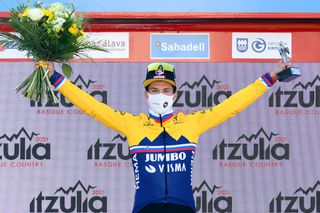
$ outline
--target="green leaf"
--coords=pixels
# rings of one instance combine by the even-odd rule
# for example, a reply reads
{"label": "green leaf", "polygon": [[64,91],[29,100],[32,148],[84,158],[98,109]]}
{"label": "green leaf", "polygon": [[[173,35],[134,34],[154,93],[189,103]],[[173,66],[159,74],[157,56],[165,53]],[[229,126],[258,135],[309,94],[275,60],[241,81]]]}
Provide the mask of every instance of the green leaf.
{"label": "green leaf", "polygon": [[62,66],[62,70],[64,74],[67,78],[70,78],[72,73],[72,68],[69,64],[65,63],[63,63]]}

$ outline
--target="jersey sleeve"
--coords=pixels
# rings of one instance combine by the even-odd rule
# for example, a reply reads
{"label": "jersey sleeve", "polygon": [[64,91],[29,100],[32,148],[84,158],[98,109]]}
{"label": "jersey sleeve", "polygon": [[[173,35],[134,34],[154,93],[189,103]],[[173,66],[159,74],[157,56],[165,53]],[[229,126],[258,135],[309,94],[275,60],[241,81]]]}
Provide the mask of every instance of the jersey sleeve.
{"label": "jersey sleeve", "polygon": [[222,123],[228,119],[236,115],[253,103],[271,87],[275,81],[269,81],[270,74],[266,79],[265,74],[253,83],[241,90],[236,93],[216,106],[212,108],[205,110],[198,111],[194,113],[187,115],[192,121],[191,122],[195,124],[194,128],[198,131],[199,135],[200,135],[209,129],[213,127]]}
{"label": "jersey sleeve", "polygon": [[128,123],[133,122],[136,116],[129,113],[123,112],[118,111],[99,101],[84,91],[79,88],[60,74],[56,72],[50,77],[51,84],[63,95],[86,114],[88,115],[110,128],[125,135],[127,131],[128,127]]}

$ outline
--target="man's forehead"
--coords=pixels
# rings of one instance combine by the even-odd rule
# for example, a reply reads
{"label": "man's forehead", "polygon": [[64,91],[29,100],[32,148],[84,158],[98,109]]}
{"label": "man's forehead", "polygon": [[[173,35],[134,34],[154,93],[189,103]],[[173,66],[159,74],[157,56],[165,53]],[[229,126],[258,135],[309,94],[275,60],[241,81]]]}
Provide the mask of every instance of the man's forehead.
{"label": "man's forehead", "polygon": [[169,83],[164,81],[158,80],[160,81],[155,81],[150,84],[149,87],[149,88],[154,87],[165,87],[172,88],[172,85]]}

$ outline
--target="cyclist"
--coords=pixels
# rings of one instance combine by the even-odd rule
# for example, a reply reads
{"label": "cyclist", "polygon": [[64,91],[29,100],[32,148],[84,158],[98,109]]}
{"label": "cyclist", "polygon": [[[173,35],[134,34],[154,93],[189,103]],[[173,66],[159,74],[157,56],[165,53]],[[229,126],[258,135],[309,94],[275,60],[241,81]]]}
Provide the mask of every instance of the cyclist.
{"label": "cyclist", "polygon": [[92,117],[108,127],[120,132],[127,137],[133,164],[136,189],[133,213],[153,213],[162,212],[183,213],[196,212],[192,190],[192,165],[199,136],[209,129],[223,122],[246,108],[267,91],[278,79],[276,74],[292,64],[279,62],[272,72],[264,74],[253,83],[233,95],[215,107],[190,114],[179,113],[174,115],[172,106],[177,96],[174,65],[166,63],[153,63],[148,66],[146,78],[143,84],[145,88],[145,95],[149,108],[149,114],[142,113],[138,115],[118,111],[102,103],[80,89],[55,70],[52,62],[44,62],[48,66],[50,81],[55,88],[86,114]]}

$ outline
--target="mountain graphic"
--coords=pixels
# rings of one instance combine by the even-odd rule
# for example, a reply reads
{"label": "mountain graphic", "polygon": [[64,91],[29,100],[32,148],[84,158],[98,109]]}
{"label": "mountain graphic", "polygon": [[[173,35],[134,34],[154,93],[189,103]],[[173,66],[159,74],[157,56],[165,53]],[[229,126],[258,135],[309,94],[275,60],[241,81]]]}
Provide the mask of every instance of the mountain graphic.
{"label": "mountain graphic", "polygon": [[90,79],[89,78],[88,82],[85,82],[81,75],[77,75],[79,76],[72,82],[75,84],[79,83],[78,82],[78,81],[82,83],[86,88],[90,88],[89,87],[91,83],[95,83],[97,81],[93,81]]}
{"label": "mountain graphic", "polygon": [[23,126],[17,134],[13,134],[10,136],[6,135],[8,134],[2,134],[4,135],[0,136],[0,140],[4,138],[5,138],[9,141],[12,142],[13,139],[17,139],[22,136],[23,132],[27,138],[31,141],[32,140],[34,136],[38,136],[39,134],[40,133],[36,133],[32,132],[30,136],[29,134],[25,129]]}
{"label": "mountain graphic", "polygon": [[68,195],[71,191],[73,193],[78,187],[82,188],[85,192],[87,194],[88,194],[90,190],[96,188],[96,186],[91,186],[90,184],[87,188],[85,187],[84,186],[80,180],[74,185],[76,186],[71,187],[70,186],[67,190],[62,187],[61,187],[55,191],[57,192],[53,193],[55,194],[61,191],[63,193]]}
{"label": "mountain graphic", "polygon": [[301,187],[294,192],[294,194],[299,193],[297,192],[301,192],[306,195],[310,192],[314,192],[316,188],[320,185],[320,181],[318,180],[313,187],[310,187],[305,190],[301,188]]}
{"label": "mountain graphic", "polygon": [[193,87],[198,87],[200,86],[202,82],[206,82],[209,86],[211,88],[212,88],[216,85],[215,84],[222,82],[220,81],[212,80],[212,81],[211,83],[205,75],[203,75],[199,81],[195,81],[194,83],[190,84],[187,82],[186,82],[181,85],[179,89],[180,89],[185,86],[186,86],[191,89],[195,88]]}
{"label": "mountain graphic", "polygon": [[316,82],[319,81],[320,81],[320,78],[318,74],[314,79],[313,81],[309,81],[308,83],[304,84],[303,84],[300,82],[296,84],[293,88],[294,89],[299,86],[300,86],[304,89],[307,89],[309,87],[313,87]]}
{"label": "mountain graphic", "polygon": [[250,142],[254,139],[256,139],[262,134],[269,140],[267,141],[271,141],[272,137],[275,136],[280,135],[272,132],[271,132],[269,136],[262,127],[261,127],[259,131],[255,134],[250,135],[252,136],[247,136],[244,134],[237,139],[237,142],[242,139],[244,139],[248,141],[249,142]]}
{"label": "mountain graphic", "polygon": [[204,188],[204,187],[213,194],[216,189],[220,189],[222,187],[214,185],[213,188],[210,187],[205,180],[200,184],[200,186],[198,187],[194,187],[193,192],[193,193],[198,192],[202,191],[200,190],[206,190],[202,188]]}
{"label": "mountain graphic", "polygon": [[117,139],[120,139],[122,141],[127,141],[127,137],[120,135],[122,134],[118,134],[111,140],[113,141]]}

